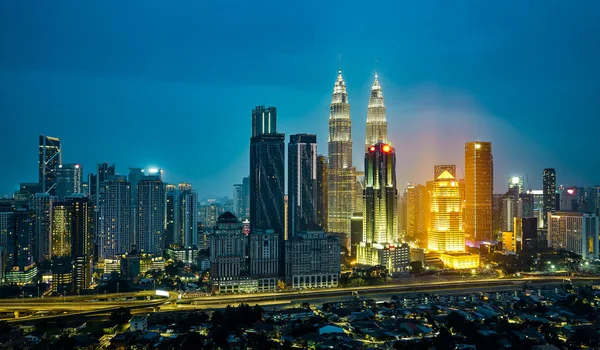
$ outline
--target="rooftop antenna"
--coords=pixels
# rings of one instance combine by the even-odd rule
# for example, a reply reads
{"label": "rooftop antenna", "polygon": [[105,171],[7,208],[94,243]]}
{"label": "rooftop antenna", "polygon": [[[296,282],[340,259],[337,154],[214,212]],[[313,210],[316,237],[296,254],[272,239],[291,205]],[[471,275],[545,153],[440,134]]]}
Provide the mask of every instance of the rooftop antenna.
{"label": "rooftop antenna", "polygon": [[338,70],[341,71],[341,54],[339,54],[338,57]]}

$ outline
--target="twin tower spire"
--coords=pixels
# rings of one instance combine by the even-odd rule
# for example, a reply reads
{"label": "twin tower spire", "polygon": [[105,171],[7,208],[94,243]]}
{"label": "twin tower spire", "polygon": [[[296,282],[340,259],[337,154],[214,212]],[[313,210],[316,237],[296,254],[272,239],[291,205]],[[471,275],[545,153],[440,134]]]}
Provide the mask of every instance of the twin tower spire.
{"label": "twin tower spire", "polygon": [[[346,86],[340,68],[334,87],[330,108],[329,127],[328,150],[328,217],[327,226],[328,232],[350,233],[350,218],[354,210],[361,208],[354,208],[353,201],[355,196],[356,170],[352,165],[352,146],[350,108]],[[372,86],[367,112],[366,129],[365,154],[369,147],[380,142],[387,142],[387,131],[386,110],[381,87],[379,83],[377,73]]]}

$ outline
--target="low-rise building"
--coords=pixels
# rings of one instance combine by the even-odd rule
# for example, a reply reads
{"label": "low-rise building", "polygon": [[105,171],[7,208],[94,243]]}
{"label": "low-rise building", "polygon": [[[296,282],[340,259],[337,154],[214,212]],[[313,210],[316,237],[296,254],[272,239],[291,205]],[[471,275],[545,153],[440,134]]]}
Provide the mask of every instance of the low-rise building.
{"label": "low-rise building", "polygon": [[454,269],[468,269],[479,268],[480,264],[480,255],[476,254],[464,252],[447,252],[440,254],[440,259],[444,264],[447,267]]}
{"label": "low-rise building", "polygon": [[148,327],[148,319],[147,315],[135,315],[130,319],[129,323],[130,327],[130,331],[134,332],[137,331],[146,331]]}
{"label": "low-rise building", "polygon": [[294,289],[319,288],[337,287],[340,274],[340,243],[338,237],[325,234],[323,231],[311,231],[307,232],[300,232],[290,239],[285,242],[286,278],[288,285]]}

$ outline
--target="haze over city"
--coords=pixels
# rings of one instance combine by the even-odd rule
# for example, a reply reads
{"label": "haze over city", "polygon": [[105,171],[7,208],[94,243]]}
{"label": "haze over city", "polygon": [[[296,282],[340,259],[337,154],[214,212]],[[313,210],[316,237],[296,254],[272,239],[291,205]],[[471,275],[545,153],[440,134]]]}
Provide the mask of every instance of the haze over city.
{"label": "haze over city", "polygon": [[362,170],[364,155],[362,151],[368,96],[374,73],[378,71],[386,102],[390,142],[396,147],[398,189],[402,190],[406,182],[422,183],[432,178],[432,164],[458,164],[457,176],[461,177],[465,141],[484,140],[493,142],[495,191],[504,192],[508,176],[528,175],[532,188],[540,188],[542,168],[555,167],[559,184],[597,184],[600,163],[595,161],[600,144],[594,128],[599,111],[600,51],[598,44],[598,2],[529,2],[484,4],[476,1],[453,4],[437,1],[414,4],[381,4],[368,8],[359,2],[306,3],[274,7],[262,2],[186,2],[176,6],[136,1],[120,4],[118,10],[93,4],[56,1],[37,5],[8,1],[0,3],[0,40],[4,54],[0,56],[0,114],[7,131],[0,141],[5,157],[0,178],[0,194],[13,194],[20,182],[37,179],[37,138],[40,133],[62,138],[64,163],[81,163],[87,171],[93,171],[97,162],[115,162],[118,172],[125,175],[130,167],[162,167],[166,182],[191,182],[201,196],[231,196],[231,186],[249,173],[248,154],[252,107],[263,104],[277,107],[280,133],[316,133],[319,153],[325,154],[332,87],[340,64],[347,84],[353,126],[354,164]]}

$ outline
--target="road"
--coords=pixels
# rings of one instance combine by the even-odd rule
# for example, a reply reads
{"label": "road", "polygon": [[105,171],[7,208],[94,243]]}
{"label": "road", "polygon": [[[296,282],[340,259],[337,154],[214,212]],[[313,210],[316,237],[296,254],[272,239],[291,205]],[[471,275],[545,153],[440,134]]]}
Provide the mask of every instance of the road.
{"label": "road", "polygon": [[[110,294],[103,296],[82,296],[17,299],[8,299],[0,300],[0,312],[4,313],[6,320],[10,322],[29,322],[41,319],[75,317],[108,313],[121,307],[130,309],[171,311],[176,310],[209,309],[216,309],[244,302],[253,304],[266,305],[290,305],[304,301],[321,302],[349,297],[356,293],[362,296],[385,295],[398,295],[416,293],[440,293],[485,292],[510,289],[521,289],[524,283],[529,282],[530,287],[556,285],[564,282],[564,277],[554,276],[545,276],[541,278],[511,279],[472,279],[464,280],[460,278],[450,281],[435,280],[428,282],[395,284],[346,288],[319,289],[296,292],[279,292],[273,293],[209,296],[192,299],[178,300],[179,292],[169,292],[169,297],[159,300],[124,300],[124,298],[147,297],[155,293],[147,291],[135,293]],[[600,283],[600,277],[571,277],[572,283]],[[13,318],[19,314],[30,314],[26,317]],[[47,310],[48,314],[42,315],[38,314]]]}

